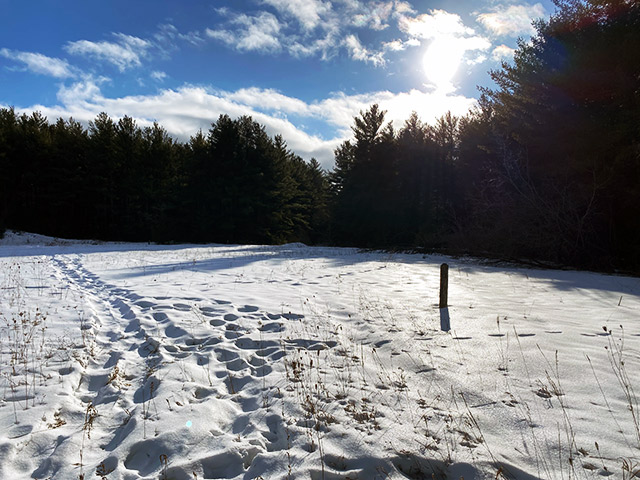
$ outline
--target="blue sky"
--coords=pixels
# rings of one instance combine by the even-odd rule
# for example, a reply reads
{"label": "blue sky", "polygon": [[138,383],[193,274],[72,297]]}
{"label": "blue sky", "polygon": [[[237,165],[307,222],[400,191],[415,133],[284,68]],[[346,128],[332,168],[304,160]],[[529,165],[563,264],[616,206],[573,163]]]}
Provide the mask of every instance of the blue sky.
{"label": "blue sky", "polygon": [[51,120],[71,117],[86,123],[103,110],[116,119],[129,114],[143,127],[157,121],[175,137],[185,141],[200,128],[206,131],[221,113],[236,117],[246,113],[265,126],[270,134],[281,133],[292,150],[307,159],[315,157],[327,168],[332,167],[334,147],[349,136],[353,117],[373,103],[379,103],[398,128],[414,110],[428,123],[448,111],[464,115],[478,97],[477,85],[490,86],[488,72],[510,59],[518,37],[528,39],[532,33],[531,20],[548,17],[555,9],[550,1],[532,2],[508,0],[409,1],[309,0],[162,1],[56,1],[23,2],[0,0],[4,19],[0,33],[0,106],[13,106],[19,111],[39,110]]}

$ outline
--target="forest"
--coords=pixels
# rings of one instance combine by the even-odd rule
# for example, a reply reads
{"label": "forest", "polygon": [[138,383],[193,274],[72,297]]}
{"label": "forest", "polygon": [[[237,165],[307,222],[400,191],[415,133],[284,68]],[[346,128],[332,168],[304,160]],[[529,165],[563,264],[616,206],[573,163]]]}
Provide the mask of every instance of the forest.
{"label": "forest", "polygon": [[521,41],[512,61],[489,73],[496,87],[482,90],[477,107],[463,118],[446,114],[432,125],[422,122],[417,111],[397,130],[385,121],[385,112],[375,104],[354,119],[352,138],[335,149],[335,169],[326,173],[314,159],[308,162],[289,150],[281,136],[270,137],[262,126],[247,116],[234,119],[222,114],[207,132],[198,132],[185,143],[174,140],[160,124],[142,128],[129,116],[115,120],[102,112],[86,127],[72,119],[50,122],[39,113],[19,114],[12,108],[0,109],[0,233],[8,228],[70,238],[161,242],[274,243],[297,242],[477,255],[507,260],[612,271],[640,272],[640,3],[630,0],[561,0],[551,18],[535,23],[537,33],[529,42]]}

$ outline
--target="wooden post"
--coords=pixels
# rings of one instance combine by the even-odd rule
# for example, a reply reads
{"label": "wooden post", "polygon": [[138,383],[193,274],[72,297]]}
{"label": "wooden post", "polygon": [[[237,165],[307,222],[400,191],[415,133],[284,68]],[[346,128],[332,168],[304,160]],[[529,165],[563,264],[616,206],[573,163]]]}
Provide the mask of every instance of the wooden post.
{"label": "wooden post", "polygon": [[443,263],[440,268],[440,293],[439,308],[447,308],[448,304],[448,271],[449,267],[447,263]]}

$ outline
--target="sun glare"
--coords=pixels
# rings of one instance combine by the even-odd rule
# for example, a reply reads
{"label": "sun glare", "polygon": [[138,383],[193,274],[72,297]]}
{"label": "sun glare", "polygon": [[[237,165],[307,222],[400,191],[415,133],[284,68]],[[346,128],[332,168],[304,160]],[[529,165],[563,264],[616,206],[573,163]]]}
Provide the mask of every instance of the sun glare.
{"label": "sun glare", "polygon": [[435,39],[429,46],[423,57],[423,66],[427,79],[439,90],[452,91],[454,87],[452,82],[462,60],[463,53],[453,38],[448,39]]}

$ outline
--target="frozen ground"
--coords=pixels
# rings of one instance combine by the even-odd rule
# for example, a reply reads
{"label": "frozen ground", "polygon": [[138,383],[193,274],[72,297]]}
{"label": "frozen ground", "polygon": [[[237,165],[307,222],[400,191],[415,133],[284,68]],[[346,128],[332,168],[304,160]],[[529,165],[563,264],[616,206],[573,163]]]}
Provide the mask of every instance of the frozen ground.
{"label": "frozen ground", "polygon": [[[496,268],[444,257],[360,252],[348,249],[283,246],[155,246],[140,244],[91,244],[9,233],[0,243],[0,479],[285,479],[527,479],[637,478],[640,474],[640,433],[637,395],[640,361],[640,279],[579,272]],[[438,310],[439,264],[450,263],[449,309]]]}

